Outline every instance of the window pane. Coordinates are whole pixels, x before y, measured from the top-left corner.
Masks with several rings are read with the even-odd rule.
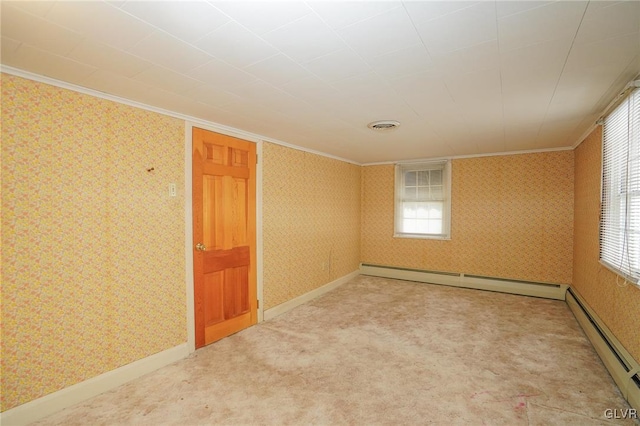
[[[442,203],[429,203],[428,206],[428,217],[432,219],[442,219],[443,217],[443,207],[444,207]]]
[[[429,219],[431,220],[428,220],[428,226],[427,231],[428,233],[437,234],[441,234],[442,232],[442,220],[433,219]]]
[[[424,186],[429,185],[429,171],[418,171],[418,185]]]
[[[417,203],[417,218],[425,219],[429,218],[429,204],[424,202],[419,202],[421,203]]]
[[[431,186],[431,195],[430,199],[433,200],[442,200],[444,197],[443,191],[443,187],[440,185],[438,186]]]
[[[429,187],[418,187],[418,196],[420,200],[429,200],[430,198],[430,192]]]
[[[403,222],[403,231],[401,232],[410,233],[415,233],[419,232],[418,229],[417,219],[404,219]]]
[[[418,172],[412,171],[408,171],[410,172],[405,172],[404,182],[405,186],[415,186],[417,182],[416,181],[416,173]]]
[[[430,176],[431,180],[430,181],[431,185],[442,185],[442,170],[434,170],[430,171]]]
[[[406,218],[415,218],[417,213],[417,208],[416,203],[411,202],[407,202],[403,204],[403,217]]]
[[[405,187],[404,189],[404,193],[403,198],[413,200],[418,200],[418,191],[417,193],[418,188],[414,187]]]

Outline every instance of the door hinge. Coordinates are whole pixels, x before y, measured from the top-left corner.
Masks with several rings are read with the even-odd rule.
[[[260,306],[260,302],[258,299],[257,301],[257,306],[258,310]]]
[[[258,154],[256,154],[256,164],[258,164]]]

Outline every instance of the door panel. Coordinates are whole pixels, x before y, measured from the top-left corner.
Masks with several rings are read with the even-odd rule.
[[[235,138],[193,128],[193,194],[194,216],[194,247],[201,242],[200,249],[194,248],[194,279],[196,347],[200,347],[254,324],[257,320],[255,215],[255,144]]]

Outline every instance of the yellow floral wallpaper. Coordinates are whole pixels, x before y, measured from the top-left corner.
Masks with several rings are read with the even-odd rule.
[[[360,166],[286,147],[269,143],[263,143],[263,199],[264,305],[266,310],[306,293],[358,269],[360,260]]]
[[[578,147],[575,151],[575,196],[573,281],[572,286],[595,311],[635,359],[640,361],[640,288],[632,285],[624,285],[624,281],[599,263],[599,218],[601,182],[602,140],[601,127],[597,127]]]
[[[554,152],[458,159],[452,161],[452,237],[450,241],[400,238],[393,238],[394,194],[394,165],[365,166],[362,173],[362,263],[382,265],[542,282],[569,284],[572,278],[573,228],[573,151]]]
[[[16,77],[2,74],[2,289],[1,410],[3,411],[150,355],[186,342],[184,259],[184,200],[182,189],[174,199],[168,196],[168,184],[174,181],[179,189],[184,188],[184,121]]]

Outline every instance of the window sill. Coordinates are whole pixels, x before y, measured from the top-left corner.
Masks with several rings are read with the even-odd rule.
[[[448,236],[439,235],[419,234],[398,233],[394,233],[393,237],[395,238],[418,239],[424,239],[437,240],[450,241],[452,237]]]
[[[640,287],[640,280],[636,277],[629,276],[610,264],[603,260],[599,260],[600,265],[601,265],[613,273],[617,275],[617,280],[621,279],[630,284]]]

